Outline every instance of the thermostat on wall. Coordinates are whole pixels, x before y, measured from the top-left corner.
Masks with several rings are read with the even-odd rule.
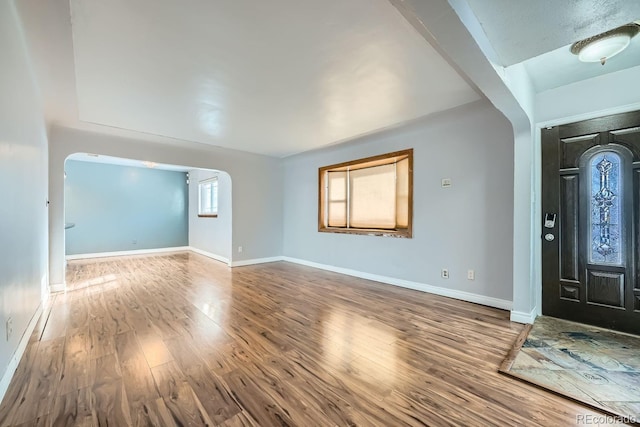
[[[441,181],[441,185],[443,188],[450,187],[452,185],[451,180],[450,178],[443,178]]]

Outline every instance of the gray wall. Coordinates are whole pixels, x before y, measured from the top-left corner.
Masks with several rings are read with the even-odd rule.
[[[4,374],[21,338],[38,307],[43,296],[47,282],[47,139],[37,94],[21,32],[12,2],[4,1],[0,3],[0,51],[2,55],[2,65],[0,73],[0,165],[0,369],[0,375]],[[7,317],[13,318],[13,335],[6,341],[5,328]]]
[[[141,134],[132,137],[130,132],[118,135],[93,133],[89,131],[53,126],[50,133],[49,178],[49,188],[51,200],[49,215],[50,263],[50,282],[55,285],[64,283],[64,162],[69,155],[78,152],[102,154],[117,157],[190,167],[196,169],[207,169],[224,170],[229,174],[233,183],[232,218],[232,247],[243,246],[243,253],[234,252],[231,256],[234,262],[254,259],[274,257],[282,254],[282,186],[281,161],[275,158],[195,143]],[[114,132],[119,131],[111,129],[104,130]]]
[[[513,134],[509,122],[487,101],[479,101],[423,120],[401,128],[365,138],[355,142],[287,158],[284,163],[284,230],[283,251],[285,256],[343,268],[506,300],[512,300],[513,206]],[[318,168],[323,166],[414,147],[414,200],[413,239],[323,233],[317,232]],[[441,178],[451,178],[452,188],[441,188]],[[449,268],[450,280],[440,278],[441,268]],[[475,281],[467,280],[467,269],[475,269]]]
[[[230,176],[224,172],[205,170],[190,170],[189,204],[189,246],[216,256],[228,262],[231,255],[232,246],[232,185]],[[198,183],[214,176],[218,176],[218,218],[198,218]]]
[[[65,221],[76,225],[65,232],[67,255],[188,246],[188,187],[186,183],[186,174],[182,172],[68,160],[65,167],[66,174],[65,185]]]

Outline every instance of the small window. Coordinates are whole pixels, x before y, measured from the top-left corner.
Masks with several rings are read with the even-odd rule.
[[[319,168],[319,232],[329,232],[395,236],[400,237],[412,237],[412,187],[413,149],[402,151]]]
[[[198,217],[217,217],[218,211],[218,179],[216,177],[199,182],[199,206]]]

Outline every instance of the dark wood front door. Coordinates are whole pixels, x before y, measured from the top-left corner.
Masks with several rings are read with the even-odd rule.
[[[542,130],[542,271],[543,289],[542,314],[633,333],[640,334],[640,112],[632,112],[549,128]]]

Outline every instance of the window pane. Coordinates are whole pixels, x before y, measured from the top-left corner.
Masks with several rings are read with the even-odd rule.
[[[216,180],[211,183],[211,213],[216,214],[217,214],[218,208],[218,181]]]
[[[206,209],[205,204],[205,200],[206,194],[205,187],[202,183],[199,186],[199,213],[204,214]]]
[[[204,215],[208,215],[217,214],[218,192],[218,183],[216,179],[208,181],[199,183],[199,214]]]
[[[346,200],[347,196],[347,175],[346,171],[327,172],[328,188],[327,196],[328,210],[328,218],[327,225],[333,227],[346,227],[347,223],[347,214],[346,210],[347,206]]]
[[[408,208],[409,196],[409,161],[408,158],[396,163],[396,187],[397,191],[396,196],[396,223],[398,228],[407,228],[409,223],[409,212]]]
[[[203,185],[205,194],[204,195],[204,201],[205,211],[206,213],[210,213],[212,201],[211,194],[211,187],[210,183],[206,183],[208,184]]]
[[[591,177],[590,186],[591,205],[590,226],[591,247],[589,259],[591,263],[622,265],[621,242],[621,194],[620,158],[615,152],[600,152],[593,157],[589,163]]]
[[[350,197],[350,226],[358,228],[374,228],[393,229],[396,225],[396,191],[395,168],[394,163],[385,165],[351,171],[349,175]]]

